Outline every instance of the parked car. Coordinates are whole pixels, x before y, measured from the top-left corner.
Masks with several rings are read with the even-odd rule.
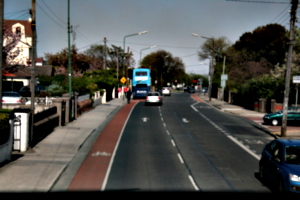
[[[2,103],[5,104],[23,104],[25,103],[23,97],[17,92],[9,91],[5,91],[3,92],[2,93]]]
[[[263,116],[264,123],[270,125],[274,126],[279,125],[282,123],[283,113],[282,109],[281,111],[276,112],[274,113],[270,113]],[[288,110],[287,113],[287,121],[291,122],[295,121],[300,120],[300,111],[292,110]]]
[[[171,96],[171,88],[169,87],[163,87],[162,90],[162,95],[165,96]]]
[[[280,192],[286,191],[300,193],[300,140],[294,139],[275,139],[266,144],[262,152],[260,161],[259,162],[259,172],[262,182],[268,184],[268,183],[273,184],[270,186],[275,186],[276,190]]]
[[[163,103],[163,96],[158,92],[148,92],[145,100],[145,106],[146,106],[150,104],[157,104],[161,106]]]
[[[186,92],[188,92],[188,87],[183,87],[183,91]]]
[[[195,93],[195,88],[193,87],[188,87],[188,92],[191,93]]]
[[[31,86],[23,86],[18,92],[21,96],[25,97],[29,97],[31,96],[30,87]],[[46,87],[44,86],[37,85],[36,87],[35,85],[35,93],[36,95],[40,94],[41,91],[46,91]]]

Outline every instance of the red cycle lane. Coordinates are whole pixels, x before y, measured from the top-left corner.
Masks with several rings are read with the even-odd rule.
[[[105,179],[107,173],[109,168],[110,162],[112,162],[114,152],[117,146],[118,141],[121,136],[123,128],[131,111],[135,105],[139,100],[132,100],[131,103],[124,105],[107,125],[102,131],[93,145],[85,159],[78,170],[68,188],[68,191],[99,191],[102,189]]]

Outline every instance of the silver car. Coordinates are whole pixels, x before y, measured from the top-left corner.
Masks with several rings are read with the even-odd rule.
[[[2,93],[2,103],[5,104],[24,104],[24,100],[22,96],[17,92],[9,91],[5,91],[3,92]]]
[[[158,92],[148,92],[145,100],[145,106],[149,105],[150,104],[156,104],[161,106],[163,103],[163,96]]]
[[[171,88],[169,87],[163,87],[162,90],[162,95],[167,96],[171,96]]]

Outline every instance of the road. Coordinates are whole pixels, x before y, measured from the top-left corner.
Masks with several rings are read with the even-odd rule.
[[[195,101],[189,93],[173,93],[171,97],[164,97],[164,104],[160,106],[144,106],[143,101],[138,101],[134,103],[132,111],[128,117],[123,116],[117,120],[118,124],[112,124],[114,130],[118,127],[122,130],[120,135],[115,136],[113,147],[115,150],[102,148],[104,144],[108,146],[107,142],[102,141],[101,152],[94,147],[99,139],[95,143],[86,160],[89,160],[88,164],[83,163],[70,185],[69,190],[82,189],[84,184],[85,190],[121,191],[190,191],[213,192],[255,192],[270,193],[269,187],[263,186],[258,177],[258,163],[261,151],[264,145],[273,138],[257,127],[246,118],[225,113],[203,102]],[[95,162],[96,157],[103,160]],[[107,131],[111,134],[119,131]],[[101,133],[102,137],[106,134]]]

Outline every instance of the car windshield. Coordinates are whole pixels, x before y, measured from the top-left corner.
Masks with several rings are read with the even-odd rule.
[[[148,93],[148,96],[159,96],[158,93]]]
[[[15,97],[19,97],[21,96],[17,93],[11,92],[12,93],[7,92],[3,92],[2,95],[3,96]]]
[[[300,146],[287,146],[285,150],[286,150],[285,153],[285,162],[288,164],[293,164],[300,165]]]

